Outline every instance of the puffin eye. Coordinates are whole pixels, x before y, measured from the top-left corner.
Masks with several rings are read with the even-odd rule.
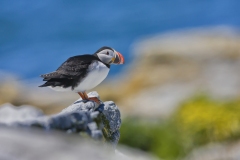
[[[106,55],[109,55],[109,52],[107,52]]]

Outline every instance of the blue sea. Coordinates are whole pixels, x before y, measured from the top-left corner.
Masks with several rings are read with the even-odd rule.
[[[239,28],[240,24],[240,0],[234,0],[150,0],[146,1],[140,0],[103,1],[93,0],[84,1],[74,0],[41,0],[37,1],[21,0],[0,0],[0,70],[14,74],[22,78],[28,80],[37,78],[40,74],[53,71],[64,61],[71,56],[88,53],[93,53],[102,46],[111,46],[124,55],[126,62],[126,66],[135,60],[131,53],[132,44],[140,38],[178,29],[197,27],[221,25],[227,25]],[[110,77],[124,71],[124,66],[113,66],[110,73]]]

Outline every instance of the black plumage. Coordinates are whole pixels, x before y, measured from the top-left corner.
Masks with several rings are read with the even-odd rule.
[[[55,72],[50,73],[41,75],[42,78],[44,78],[43,81],[48,81],[39,87],[43,87],[50,86],[54,87],[59,86],[66,88],[71,87],[72,91],[87,75],[89,65],[95,61],[100,61],[98,57],[95,55],[80,55],[72,57],[71,57],[64,62]],[[111,66],[107,65],[105,66],[109,67]]]

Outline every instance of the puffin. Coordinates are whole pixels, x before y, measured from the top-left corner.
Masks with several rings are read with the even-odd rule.
[[[114,49],[110,47],[104,46],[99,49],[93,54],[78,55],[69,58],[59,66],[57,70],[53,72],[40,75],[45,83],[38,87],[48,87],[56,91],[72,91],[78,93],[82,100],[91,100],[99,104],[100,102],[97,97],[88,97],[85,91],[92,89],[101,83],[107,76],[110,70],[110,66],[113,64],[117,65],[124,64],[124,58],[122,54],[118,52]]]

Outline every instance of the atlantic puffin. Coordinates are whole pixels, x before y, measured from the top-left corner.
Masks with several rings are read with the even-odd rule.
[[[99,49],[93,54],[78,55],[68,58],[56,71],[49,73],[40,75],[43,79],[43,81],[47,81],[43,84],[38,87],[49,87],[54,90],[59,91],[73,91],[79,94],[83,100],[90,100],[94,101],[99,104],[98,98],[94,97],[87,97],[86,91],[91,89],[95,87],[101,83],[107,76],[109,72],[111,64],[124,64],[124,58],[121,53],[117,52],[117,51],[110,47],[104,46]]]

